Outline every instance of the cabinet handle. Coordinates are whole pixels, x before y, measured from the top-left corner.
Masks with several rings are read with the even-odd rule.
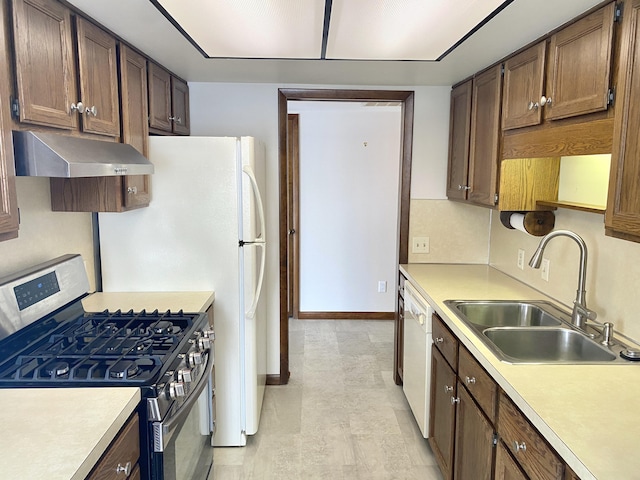
[[[79,102],[70,104],[70,108],[71,112],[76,112],[76,111],[81,114],[85,112],[85,106],[80,100]]]
[[[85,113],[87,116],[91,116],[92,114],[95,118],[97,115],[97,109],[94,104],[94,106],[88,107],[85,109]]]
[[[460,398],[458,397],[451,397],[451,404],[454,405],[457,403],[460,403]]]
[[[449,386],[445,385],[444,388],[445,393],[449,393],[453,391],[454,390],[453,386]]]
[[[533,103],[535,102],[530,101],[528,105],[528,110],[531,111],[539,108],[539,103],[537,102]]]
[[[442,337],[437,337],[433,339],[434,343],[439,344],[444,342],[444,338]]]
[[[131,462],[128,462],[123,466],[119,463],[116,468],[116,475],[119,475],[120,473],[124,473],[126,477],[127,476],[131,473]]]
[[[540,100],[540,104],[541,106],[550,105],[552,104],[552,99],[551,97],[547,97],[543,95]]]
[[[465,376],[465,381],[467,385],[474,384],[476,383],[476,378],[474,377]]]
[[[520,443],[520,444],[516,441],[514,441],[514,445],[513,446],[514,450],[516,453],[520,451],[525,452],[526,450],[526,443],[524,442]]]
[[[130,194],[137,194],[137,187],[133,186],[134,187],[128,187],[127,189],[127,193]]]

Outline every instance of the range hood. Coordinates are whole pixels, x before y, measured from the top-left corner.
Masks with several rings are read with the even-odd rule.
[[[13,135],[16,175],[21,176],[56,177],[65,178],[134,175],[152,174],[154,169],[153,165],[131,145],[52,133],[13,130]]]

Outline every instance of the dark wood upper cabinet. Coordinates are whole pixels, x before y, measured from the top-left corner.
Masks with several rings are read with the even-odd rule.
[[[605,110],[609,107],[608,94],[610,86],[610,78],[613,43],[613,26],[616,7],[616,3],[610,3],[604,7],[577,21],[551,36],[549,59],[547,70],[547,103],[544,107],[546,119],[555,120]]]
[[[640,105],[640,0],[626,2],[623,16],[618,76],[618,96],[614,129],[609,191],[605,221],[606,234],[640,242],[640,186],[638,182],[640,174]]]
[[[76,86],[76,75],[70,10],[59,3],[49,0],[13,0],[13,37],[15,50],[17,95],[19,102],[19,120],[22,122],[72,130],[78,129],[78,116],[70,111],[70,106],[78,101]]]
[[[189,91],[187,83],[172,76],[171,79],[171,90],[172,114],[173,132],[182,135],[190,135],[190,128],[189,95]]]
[[[121,108],[122,116],[122,142],[133,146],[146,157],[148,156],[148,132],[147,65],[146,58],[125,45],[121,43],[120,50]],[[123,209],[127,210],[148,205],[150,201],[150,186],[151,180],[149,175],[124,176],[122,181]]]
[[[539,101],[543,93],[544,82],[546,42],[542,41],[534,46],[506,60],[504,66],[504,79],[502,109],[502,129],[505,130],[540,124],[542,119],[541,109],[539,107]]]
[[[450,114],[449,149],[447,192],[448,199],[466,200],[467,195],[468,177],[471,116],[472,86],[472,79],[451,89]]]
[[[81,17],[77,17],[78,56],[80,95],[80,99],[86,107],[82,116],[82,132],[101,134],[116,137],[120,135],[120,118],[118,84],[116,41],[111,35]]]
[[[473,203],[493,207],[497,202],[500,155],[500,110],[502,85],[501,64],[481,73],[474,77],[473,82],[471,126],[469,165],[469,190],[466,198]]]
[[[149,125],[151,133],[164,134],[171,133],[181,135],[190,135],[189,106],[189,92],[187,83],[177,78],[161,67],[150,61],[148,65],[149,89]]]

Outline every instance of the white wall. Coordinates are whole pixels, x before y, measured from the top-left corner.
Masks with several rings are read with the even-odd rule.
[[[278,88],[343,88],[348,89],[354,87],[272,84],[190,83],[191,135],[250,135],[260,138],[266,145],[266,206],[268,239],[278,239],[278,133],[277,112]],[[450,87],[399,87],[383,87],[394,90],[414,90],[415,95],[412,198],[443,198],[446,179]],[[267,253],[266,287],[269,328],[269,373],[279,373],[279,288],[278,279],[279,257],[277,241],[271,241]]]
[[[0,242],[0,276],[4,276],[68,253],[78,253],[82,255],[87,268],[91,290],[95,289],[95,279],[93,255],[92,222],[90,213],[51,212],[49,178],[17,177],[16,182],[18,201],[20,212],[20,226],[18,238]]]
[[[300,191],[300,221],[297,234],[300,242],[300,312],[394,312],[396,293],[394,288],[397,268],[397,237],[402,116],[400,106],[367,106],[353,102],[289,102],[289,113],[299,113],[300,160],[299,165]],[[378,292],[378,281],[385,281],[386,291]]]

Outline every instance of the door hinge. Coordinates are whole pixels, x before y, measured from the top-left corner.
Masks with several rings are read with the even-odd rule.
[[[618,23],[621,22],[622,18],[623,10],[623,3],[620,3],[616,5],[614,13],[614,20],[613,18],[614,23]]]
[[[19,99],[12,96],[10,98],[10,102],[11,114],[13,118],[18,119],[20,118],[20,108]]]
[[[614,104],[615,96],[615,87],[611,87],[608,91],[607,96],[607,106],[611,106]]]

